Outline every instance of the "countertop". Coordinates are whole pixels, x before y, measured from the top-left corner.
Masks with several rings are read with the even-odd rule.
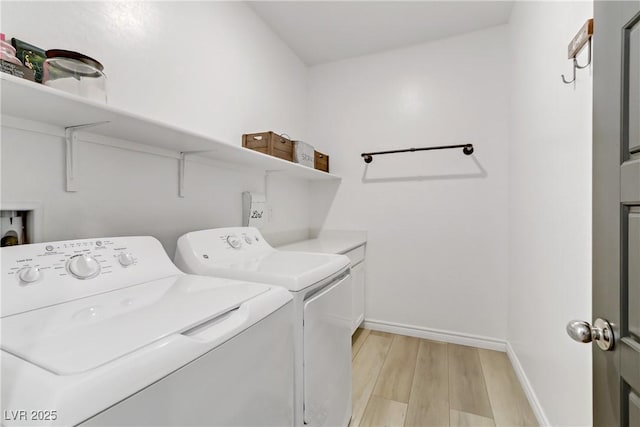
[[[324,253],[343,254],[361,245],[366,244],[367,240],[367,235],[366,231],[327,230],[320,233],[320,235],[316,238],[285,245],[277,247],[280,250],[292,251],[313,252]]]

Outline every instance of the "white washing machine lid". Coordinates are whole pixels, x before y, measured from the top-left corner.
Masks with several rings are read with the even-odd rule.
[[[3,318],[1,349],[58,375],[69,375],[85,372],[109,363],[173,334],[185,333],[238,307],[243,303],[270,290],[268,286],[255,283],[240,283],[224,279],[186,275],[178,275],[127,288]]]
[[[227,259],[223,261],[200,259],[200,266],[196,266],[194,273],[266,283],[283,287],[292,292],[299,291],[315,284],[349,267],[349,259],[343,255],[312,253],[273,250],[255,257],[239,257],[235,259]]]

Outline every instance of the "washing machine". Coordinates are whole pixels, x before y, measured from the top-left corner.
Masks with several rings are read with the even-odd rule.
[[[292,294],[294,306],[295,384],[295,425],[326,426],[347,426],[351,416],[351,279],[348,257],[340,255],[282,251],[272,248],[255,227],[232,227],[199,231],[188,233],[179,238],[174,261],[179,268],[190,273],[266,283],[284,288]]]
[[[1,338],[1,412],[3,425],[202,426],[274,426],[293,425],[294,394],[292,296],[281,288],[258,283],[183,274],[175,267],[158,241],[151,237],[121,237],[65,241],[0,248],[2,265]]]

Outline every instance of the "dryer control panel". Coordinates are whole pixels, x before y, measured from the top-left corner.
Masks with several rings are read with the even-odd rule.
[[[250,250],[252,246],[259,250],[265,248],[272,248],[270,246],[256,229],[248,229],[244,227],[239,229],[226,229],[227,231],[216,236],[219,240],[225,241],[230,249],[243,249]]]
[[[247,257],[254,257],[263,253],[268,253],[275,250],[263,237],[258,229],[251,227],[229,227],[223,228],[204,230],[187,233],[178,239],[178,249],[187,247],[185,245],[188,241],[188,247],[193,249],[205,259],[209,259],[213,258],[217,259],[231,257],[237,260]]]
[[[190,232],[180,237],[177,242],[176,254],[174,260],[177,266],[184,271],[197,271],[197,267],[204,262],[210,265],[243,265],[258,262],[260,258],[276,251],[263,237],[257,228],[251,227],[228,227]]]
[[[4,247],[0,249],[2,266],[2,317],[34,309],[113,290],[173,275],[180,273],[168,257],[160,243],[154,237],[118,237],[112,238],[84,239]]]

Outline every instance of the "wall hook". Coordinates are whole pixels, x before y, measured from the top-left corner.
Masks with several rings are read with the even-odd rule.
[[[590,66],[592,61],[592,46],[593,24],[593,19],[588,19],[568,45],[568,59],[572,59],[572,79],[568,81],[564,74],[560,75],[564,84],[569,84],[576,82],[576,70],[586,68]],[[577,56],[581,52],[585,45],[587,45],[588,53],[587,63],[584,65],[580,65],[577,60]]]
[[[574,57],[574,64],[575,68],[579,69],[583,69],[586,68],[591,65],[592,59],[592,53],[591,38],[589,38],[588,43],[588,48],[587,46],[588,52],[587,62],[586,64],[582,66],[578,64],[577,60],[578,59]]]
[[[579,68],[576,58],[573,58],[572,77],[571,81],[566,79],[564,74],[561,75],[561,76],[563,83],[568,84],[575,82],[576,78],[576,69],[578,69]]]

